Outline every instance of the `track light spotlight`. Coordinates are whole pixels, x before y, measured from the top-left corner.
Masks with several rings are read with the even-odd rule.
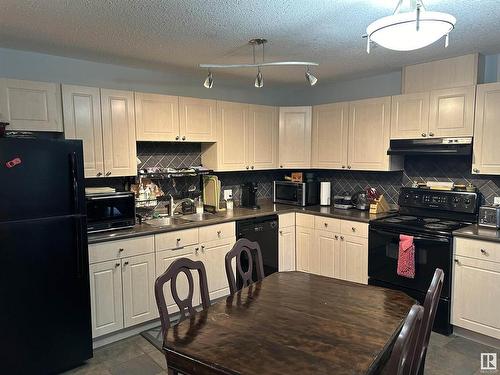
[[[309,67],[308,67],[305,74],[306,81],[312,86],[316,85],[316,84],[318,80],[314,75],[310,72]]]
[[[213,78],[211,71],[209,71],[207,76],[203,84],[205,88],[212,88],[214,83]]]
[[[262,72],[261,74],[260,68],[258,68],[258,72],[255,81],[254,86],[257,88],[262,88],[264,86],[264,82]]]

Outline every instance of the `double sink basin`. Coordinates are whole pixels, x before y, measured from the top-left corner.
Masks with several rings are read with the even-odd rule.
[[[210,213],[202,213],[200,214],[193,214],[171,217],[163,217],[146,220],[144,223],[153,227],[166,227],[185,224],[188,223],[204,221],[218,218],[218,216],[214,214]]]

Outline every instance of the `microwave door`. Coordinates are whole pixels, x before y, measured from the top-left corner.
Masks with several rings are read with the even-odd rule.
[[[276,184],[275,191],[275,195],[276,201],[286,203],[290,203],[297,204],[298,200],[297,193],[298,191],[296,186],[294,185],[280,184]]]

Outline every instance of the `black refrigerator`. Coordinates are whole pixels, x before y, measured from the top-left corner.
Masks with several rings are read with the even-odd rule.
[[[92,356],[92,348],[88,257],[84,190],[82,142],[76,141],[11,138],[0,138],[0,347],[0,374],[53,374],[76,366]]]

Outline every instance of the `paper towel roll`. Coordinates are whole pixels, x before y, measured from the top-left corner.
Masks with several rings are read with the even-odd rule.
[[[328,206],[331,205],[331,183],[329,182],[321,182],[320,187],[320,205],[324,206]]]

